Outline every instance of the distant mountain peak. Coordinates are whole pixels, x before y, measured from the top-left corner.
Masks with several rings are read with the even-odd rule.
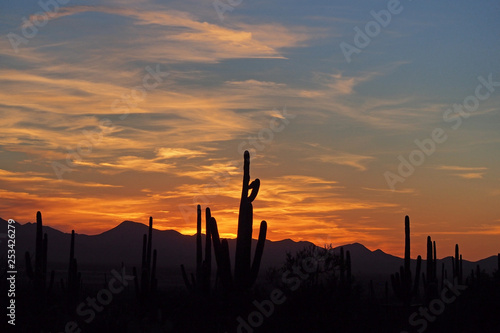
[[[139,225],[145,226],[147,227],[148,225],[143,223],[127,220],[125,220],[115,227],[116,228],[120,227],[137,226],[141,226]]]

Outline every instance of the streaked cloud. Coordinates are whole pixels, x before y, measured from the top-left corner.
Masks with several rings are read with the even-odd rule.
[[[441,165],[435,168],[439,170],[456,171],[484,171],[488,169],[487,167],[471,167],[453,166]]]
[[[489,169],[486,167],[469,167],[457,166],[445,165],[441,165],[436,167],[437,170],[454,171],[461,172],[459,173],[452,173],[451,175],[461,178],[466,179],[482,179],[486,172],[482,172],[480,171],[485,171]]]
[[[375,158],[370,156],[365,156],[348,153],[342,152],[332,152],[331,155],[320,155],[317,157],[320,161],[328,163],[349,166],[354,168],[360,171],[366,171],[368,166],[364,165]]]
[[[454,174],[455,176],[466,179],[482,179],[485,173],[465,173],[461,174]]]

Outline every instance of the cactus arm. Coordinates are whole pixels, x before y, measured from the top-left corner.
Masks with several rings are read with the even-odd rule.
[[[267,228],[267,223],[266,221],[262,221],[260,226],[260,230],[256,248],[254,259],[251,270],[251,273],[250,284],[256,283],[255,282],[257,278],[260,266],[264,248],[266,238]]]
[[[260,186],[260,181],[259,179],[255,179],[249,186],[249,189],[253,189],[252,190],[249,197],[248,196],[248,200],[250,203],[254,201],[258,193]]]

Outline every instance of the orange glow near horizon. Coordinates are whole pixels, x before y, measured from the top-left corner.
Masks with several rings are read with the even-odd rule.
[[[326,198],[317,195],[317,202],[303,203],[314,195],[298,195],[289,184],[290,178],[284,182],[264,180],[259,194],[254,204],[254,238],[258,233],[259,221],[265,219],[268,223],[268,240],[277,241],[289,238],[295,241],[309,241],[319,246],[331,245],[335,247],[356,242],[361,243],[371,250],[380,249],[387,253],[402,257],[404,246],[404,216],[396,210],[390,214],[384,214],[378,204],[338,198],[330,198],[335,205],[328,205]],[[3,210],[4,214],[3,218],[15,218],[19,223],[34,222],[36,210],[41,210],[45,226],[50,226],[64,232],[70,232],[73,228],[77,233],[88,234],[98,234],[114,227],[126,220],[147,224],[149,216],[153,216],[155,229],[164,230],[175,230],[186,235],[196,234],[195,217],[195,204],[188,205],[185,200],[174,199],[174,193],[154,193],[148,189],[142,196],[127,199],[119,198],[66,198],[62,197],[44,198],[33,194],[3,191],[3,197],[27,204],[22,207],[23,215]],[[412,240],[412,257],[425,254],[426,237],[429,233],[438,244],[438,258],[453,255],[455,242],[459,244],[465,259],[474,261],[495,254],[494,246],[488,254],[483,247],[475,246],[474,242],[479,235],[483,238],[497,238],[500,233],[499,229],[475,232],[437,231],[427,231],[424,224],[410,215]],[[220,233],[222,238],[236,238],[238,210],[230,207],[237,207],[239,202],[237,185],[239,177],[232,176],[231,185],[217,190],[218,194],[202,197],[211,200],[212,215],[217,219]],[[296,186],[307,187],[306,183],[318,185],[319,179],[295,178]],[[377,222],[377,218],[386,218],[391,219],[390,223]],[[279,194],[281,200],[273,201],[272,197]],[[332,184],[327,182],[320,185],[328,188]],[[393,209],[394,205],[388,204],[384,209]],[[370,212],[376,212],[375,217],[369,217]],[[284,187],[290,187],[289,195]],[[266,185],[272,189],[266,191]],[[193,194],[188,192],[187,197]]]

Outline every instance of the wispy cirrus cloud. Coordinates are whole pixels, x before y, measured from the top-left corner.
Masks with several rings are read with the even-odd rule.
[[[131,59],[147,59],[157,62],[161,59],[169,59],[169,62],[187,61],[198,62],[216,62],[223,59],[240,58],[284,58],[279,49],[287,47],[300,47],[302,42],[313,37],[314,29],[304,27],[300,29],[287,27],[277,24],[241,24],[232,28],[201,21],[194,15],[190,13],[172,9],[167,10],[163,7],[153,6],[151,10],[122,7],[96,6],[73,6],[69,7],[61,7],[58,12],[51,16],[51,21],[74,15],[96,12],[123,17],[133,20],[133,25],[137,26],[142,33],[140,37],[131,30],[127,29],[124,33],[131,33],[120,44],[110,45],[107,49],[116,53],[118,45],[128,45],[132,43],[141,46],[129,49],[127,54],[121,54],[121,63],[126,58]],[[271,35],[267,33],[268,28],[275,32]],[[161,36],[157,33],[153,35],[153,31],[162,31]],[[33,16],[29,20],[34,21],[37,17]],[[191,51],[196,48],[196,52]],[[165,30],[168,27],[172,29]]]
[[[314,158],[318,159],[322,162],[340,165],[350,166],[360,171],[365,171],[368,169],[366,164],[375,158],[371,156],[366,156],[349,153],[343,152],[334,151],[329,154],[320,155]]]
[[[455,176],[466,179],[482,179],[485,173],[461,173],[457,174],[452,174]]]
[[[460,173],[451,173],[451,175],[461,178],[466,179],[482,179],[488,169],[487,167],[467,167],[459,166],[445,165],[441,165],[436,167],[437,170],[439,170],[459,172]]]
[[[463,172],[472,171],[485,171],[489,169],[486,167],[473,167],[453,166],[445,165],[441,165],[436,167],[437,170],[456,171],[465,171]]]
[[[365,187],[362,187],[363,190],[379,192],[386,193],[390,193],[409,194],[415,194],[418,192],[414,189],[407,188],[405,189],[395,189],[395,190],[383,188],[381,189]]]
[[[186,157],[190,158],[195,157],[206,155],[206,152],[190,150],[191,149],[179,148],[174,148],[160,147],[162,148],[158,148],[156,153],[159,159],[168,159],[175,158]]]
[[[6,170],[0,169],[0,180],[4,182],[10,182],[18,184],[24,184],[28,183],[37,184],[44,183],[46,187],[50,184],[57,186],[85,187],[104,188],[115,188],[124,187],[121,185],[117,185],[107,184],[92,182],[79,182],[71,180],[67,180],[55,181],[51,174],[47,174],[45,173],[28,171],[24,172],[13,172]]]

